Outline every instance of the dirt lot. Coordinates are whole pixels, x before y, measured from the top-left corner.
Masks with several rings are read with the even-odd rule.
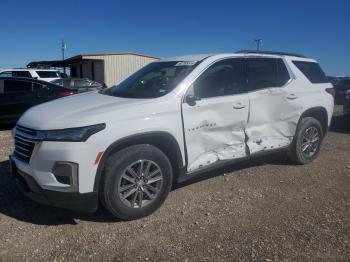
[[[25,198],[15,189],[9,175],[8,156],[12,150],[12,141],[9,131],[0,131],[0,261],[73,261],[77,260],[150,261],[290,261],[350,261],[350,125],[345,124],[340,116],[335,116],[331,130],[324,142],[322,151],[316,162],[306,166],[294,166],[285,161],[283,156],[279,155],[259,159],[234,166],[224,171],[209,174],[200,181],[180,185],[171,193],[163,206],[154,214],[141,220],[129,222],[116,221],[103,209],[92,215],[79,214],[36,204]]]

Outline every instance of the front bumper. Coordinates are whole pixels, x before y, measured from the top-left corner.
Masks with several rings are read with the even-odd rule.
[[[13,177],[21,192],[29,198],[35,201],[43,204],[50,205],[56,207],[74,210],[82,212],[93,212],[97,210],[98,204],[98,193],[96,192],[83,193],[75,192],[64,192],[45,189],[41,188],[37,182],[33,177],[29,175],[17,168],[15,161],[10,156],[10,164],[12,177]]]

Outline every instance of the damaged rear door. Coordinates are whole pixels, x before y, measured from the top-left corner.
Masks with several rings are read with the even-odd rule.
[[[249,98],[246,92],[245,79],[243,61],[241,58],[232,58],[219,61],[210,66],[205,72],[201,74],[189,89],[182,105],[184,125],[184,129],[187,152],[187,171],[191,172],[219,161],[224,160],[239,158],[246,156],[245,133],[249,109]]]
[[[250,155],[262,151],[285,147],[291,143],[294,135],[298,119],[302,109],[290,82],[292,77],[288,71],[284,62],[281,58],[263,58],[251,57],[245,59],[245,64],[247,79],[247,87],[250,99],[250,111],[246,129],[247,139],[247,145]]]

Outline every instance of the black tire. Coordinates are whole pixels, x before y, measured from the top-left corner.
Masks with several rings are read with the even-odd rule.
[[[113,154],[109,158],[106,163],[102,185],[102,192],[100,192],[101,201],[107,210],[111,212],[114,216],[123,220],[132,220],[147,216],[159,208],[165,200],[171,189],[173,177],[171,163],[164,153],[156,147],[150,145],[143,144],[131,146]],[[158,191],[155,195],[153,199],[145,200],[149,202],[146,206],[142,206],[143,201],[142,198],[147,194],[143,191],[146,186],[137,189],[140,193],[134,193],[133,197],[137,194],[141,194],[141,204],[137,207],[132,207],[127,205],[128,200],[119,195],[123,193],[119,183],[129,182],[122,177],[131,165],[139,165],[140,160],[144,160],[162,171],[157,174],[162,175],[161,184]],[[136,205],[134,198],[130,203],[133,201],[133,205]],[[125,191],[127,195],[134,188],[129,191]],[[140,195],[136,197],[138,201]],[[133,183],[137,184],[135,179]],[[147,190],[147,193],[152,192]]]
[[[320,123],[317,119],[310,117],[306,117],[301,119],[296,131],[296,133],[290,148],[288,151],[288,157],[293,163],[302,165],[307,164],[311,162],[318,156],[324,135],[322,127]],[[316,150],[312,150],[312,155],[309,155],[302,150],[302,146],[304,142],[304,136],[307,130],[317,130],[319,138],[319,141]]]

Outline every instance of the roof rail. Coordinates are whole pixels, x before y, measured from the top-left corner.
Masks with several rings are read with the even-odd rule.
[[[271,51],[265,51],[249,50],[240,50],[234,53],[243,54],[247,53],[254,54],[264,54],[277,55],[292,56],[306,58],[306,56],[297,54],[289,53],[285,52]]]

